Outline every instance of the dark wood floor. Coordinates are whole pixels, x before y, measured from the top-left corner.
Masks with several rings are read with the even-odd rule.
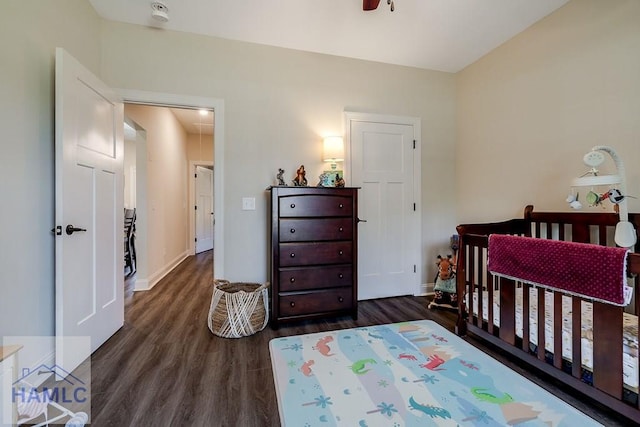
[[[212,253],[208,252],[187,259],[150,291],[133,293],[129,288],[126,294],[125,326],[93,354],[91,361],[92,402],[91,407],[92,425],[99,426],[275,426],[280,425],[268,346],[269,341],[275,337],[419,319],[432,319],[452,330],[455,316],[452,312],[427,310],[428,299],[424,297],[401,297],[359,302],[359,318],[356,322],[349,317],[331,320],[309,321],[283,326],[275,331],[268,327],[255,335],[239,339],[225,339],[212,335],[207,327],[207,317],[212,291]],[[594,403],[574,398],[557,385],[547,382],[471,339],[465,338],[470,342],[608,426],[629,425],[629,421],[620,420]]]

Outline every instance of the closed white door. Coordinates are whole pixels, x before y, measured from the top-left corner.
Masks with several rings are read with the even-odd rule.
[[[123,172],[123,105],[113,91],[98,79],[63,49],[57,48],[56,53],[55,159],[56,279],[56,364],[69,372],[74,369],[123,325],[124,311]],[[70,344],[79,341],[65,339],[74,336],[90,336],[90,348]]]
[[[365,221],[359,224],[358,259],[358,300],[386,297],[417,294],[419,284],[417,267],[419,258],[419,225],[418,202],[414,193],[414,167],[415,145],[414,125],[361,120],[349,120],[350,157],[352,186],[360,187],[358,217]]]
[[[196,239],[195,252],[198,253],[213,249],[214,239],[214,223],[213,200],[213,170],[200,166],[196,166],[196,177],[195,182],[196,200],[195,221]]]

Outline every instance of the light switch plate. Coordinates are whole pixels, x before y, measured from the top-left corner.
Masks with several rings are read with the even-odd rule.
[[[255,198],[251,197],[243,197],[242,200],[242,210],[255,210]]]

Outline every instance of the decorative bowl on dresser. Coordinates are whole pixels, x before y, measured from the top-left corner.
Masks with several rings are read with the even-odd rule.
[[[276,186],[270,188],[271,194],[271,320],[272,327],[277,327],[279,322],[348,315],[357,319],[357,188],[290,187]]]

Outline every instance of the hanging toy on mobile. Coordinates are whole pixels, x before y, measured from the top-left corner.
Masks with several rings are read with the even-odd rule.
[[[579,193],[576,193],[576,195],[571,194],[567,197],[566,201],[572,209],[574,209],[578,210],[582,208],[582,204],[578,201]]]
[[[623,201],[624,201],[626,197],[635,198],[637,198],[636,197],[628,195],[623,195],[621,191],[617,189],[610,189],[609,191],[602,195],[602,200],[607,199],[613,203],[615,204],[619,204]]]

